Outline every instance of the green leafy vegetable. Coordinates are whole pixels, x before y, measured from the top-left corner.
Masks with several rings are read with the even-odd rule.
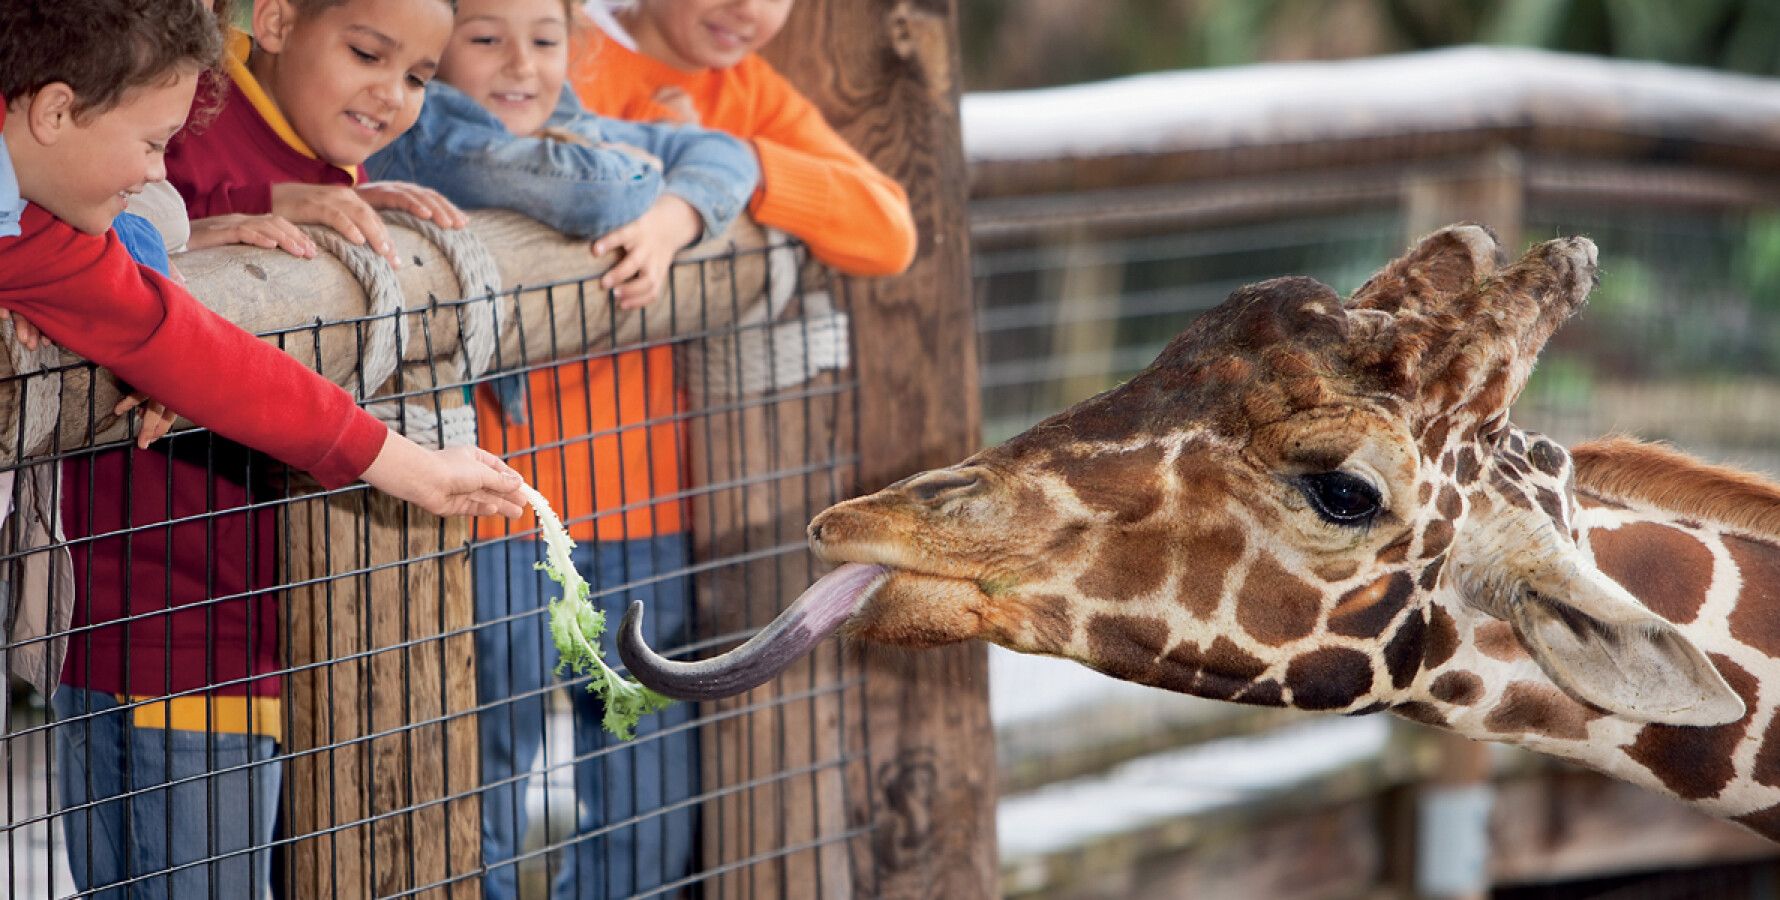
[[[566,668],[578,674],[595,673],[587,688],[601,697],[605,710],[603,724],[606,730],[623,741],[632,739],[640,716],[661,710],[674,701],[624,677],[605,664],[598,645],[605,628],[605,614],[589,600],[590,587],[572,564],[571,554],[574,544],[545,498],[528,485],[521,490],[537,516],[546,549],[546,559],[535,566],[563,588],[563,597],[549,605],[550,629],[561,659],[559,670]]]

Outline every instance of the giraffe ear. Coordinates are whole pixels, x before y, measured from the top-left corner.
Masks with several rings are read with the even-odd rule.
[[[1703,651],[1667,621],[1649,611],[1613,580],[1580,560],[1567,560],[1531,577],[1508,605],[1508,617],[1533,657],[1558,686],[1577,699],[1630,720],[1676,725],[1711,726],[1735,721],[1745,716],[1745,702],[1731,689]]]

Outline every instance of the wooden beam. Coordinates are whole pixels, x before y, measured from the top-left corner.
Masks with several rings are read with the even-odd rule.
[[[860,384],[858,490],[870,491],[916,471],[955,463],[977,447],[980,431],[974,319],[970,292],[966,170],[960,134],[957,6],[948,0],[811,0],[795,5],[786,29],[767,50],[774,64],[823,110],[829,121],[873,162],[899,180],[909,192],[920,237],[917,261],[907,274],[891,279],[844,282],[857,341],[854,357]],[[980,643],[920,652],[864,650],[866,764],[850,782],[850,822],[868,830],[854,857],[857,893],[875,897],[985,898],[997,895],[994,737],[988,717],[986,652]]]

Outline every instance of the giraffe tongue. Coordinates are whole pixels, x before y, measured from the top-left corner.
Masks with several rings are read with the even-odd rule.
[[[641,632],[642,603],[632,602],[620,627],[617,651],[632,675],[647,688],[678,700],[714,700],[739,694],[771,680],[839,627],[859,609],[867,598],[885,581],[890,570],[883,565],[844,564],[817,581],[772,622],[744,644],[724,654],[697,662],[668,661],[648,647]]]

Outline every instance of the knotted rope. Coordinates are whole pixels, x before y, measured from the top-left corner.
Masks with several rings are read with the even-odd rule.
[[[466,303],[459,309],[459,345],[449,364],[461,384],[484,374],[494,356],[502,321],[510,321],[512,298],[500,296],[501,276],[496,261],[483,242],[469,229],[450,230],[405,212],[393,211],[382,213],[387,222],[413,230],[435,245],[453,270],[463,299],[487,298]],[[366,292],[369,323],[364,337],[361,363],[346,388],[362,401],[394,375],[401,362],[401,349],[409,339],[409,321],[399,280],[389,261],[365,245],[350,243],[331,228],[307,228],[320,247],[339,259]],[[387,400],[366,404],[367,412],[424,446],[455,446],[475,443],[476,434],[474,406],[440,408],[417,402]]]
[[[755,306],[735,323],[735,335],[713,338],[687,349],[688,386],[701,403],[758,394],[797,386],[825,371],[843,369],[851,364],[847,314],[836,309],[827,291],[801,293],[801,316],[778,322],[794,298],[800,297],[800,273],[804,259],[803,249],[778,231],[768,230],[766,302]]]

